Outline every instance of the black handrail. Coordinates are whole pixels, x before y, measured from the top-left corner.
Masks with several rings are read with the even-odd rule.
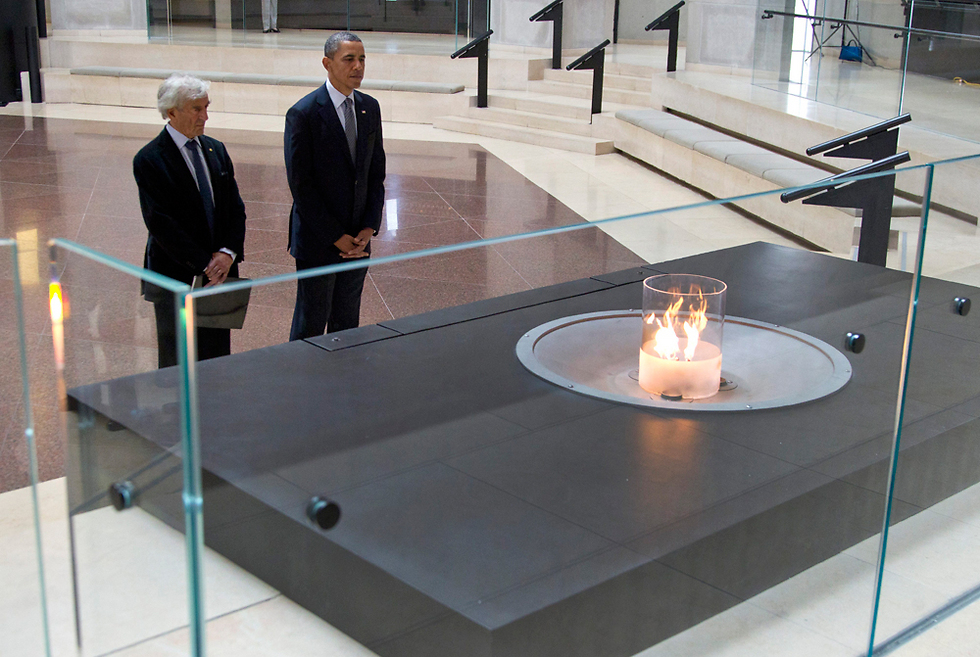
[[[564,0],[555,0],[537,12],[528,19],[532,22],[535,22],[545,20],[549,20],[544,16],[551,10],[562,4]]]
[[[477,107],[485,109],[488,105],[488,72],[489,50],[489,39],[494,30],[489,30],[484,34],[477,37],[451,55],[451,59],[462,58],[471,58],[476,57],[478,61],[478,84]]]
[[[603,81],[604,59],[605,48],[610,44],[610,40],[607,39],[577,59],[566,67],[566,70],[581,70],[593,69],[593,83],[592,104],[591,113],[596,114],[601,113]]]
[[[911,121],[911,115],[908,113],[901,115],[820,144],[810,147],[806,149],[806,155],[811,156],[816,155],[838,147],[845,146],[860,139],[872,136],[889,130],[907,122]]]
[[[552,69],[557,70],[561,68],[562,39],[563,23],[563,0],[555,0],[529,18],[530,22],[540,22],[553,21],[553,40]]]
[[[660,29],[660,25],[669,19],[670,15],[676,12],[679,12],[680,8],[686,4],[685,0],[682,0],[666,11],[645,27],[645,31]]]
[[[873,23],[840,18],[783,12],[765,9],[760,20],[767,20],[775,16],[781,16],[795,18],[804,18],[819,22],[827,22],[833,25],[852,25],[890,30],[908,34],[918,34],[937,37],[976,41],[980,41],[980,36],[902,26]]]
[[[806,188],[782,193],[780,199],[783,203],[787,203],[812,196],[817,193],[833,189],[845,183],[850,182],[852,178],[879,172],[910,161],[910,155],[908,150],[877,161],[865,164],[816,182]]]
[[[601,43],[566,66],[566,70],[588,69],[592,67],[586,64],[589,59],[602,51],[611,43],[608,38]]]
[[[667,71],[672,72],[676,71],[677,52],[678,47],[679,27],[679,14],[681,7],[685,5],[685,0],[682,0],[675,5],[645,27],[645,31],[660,30],[668,30],[668,48]]]
[[[493,30],[488,30],[486,33],[473,39],[473,40],[460,48],[450,56],[453,59],[477,56],[469,54],[472,50],[488,39],[493,34]]]

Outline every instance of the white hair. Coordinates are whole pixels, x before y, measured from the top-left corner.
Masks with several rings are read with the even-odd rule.
[[[157,95],[157,108],[163,118],[168,119],[168,110],[182,108],[187,102],[206,97],[211,83],[190,75],[174,73],[160,85]]]

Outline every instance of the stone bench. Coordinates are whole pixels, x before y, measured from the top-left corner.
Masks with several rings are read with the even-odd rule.
[[[618,125],[615,143],[616,147],[717,197],[729,197],[809,184],[833,175],[827,171],[678,116],[654,109],[620,110],[614,115]],[[737,205],[770,223],[819,246],[837,253],[849,253],[854,242],[856,217],[860,217],[860,210],[805,206],[800,203],[783,204],[775,194],[738,201]],[[893,205],[893,217],[919,217],[920,205],[896,196]],[[740,171],[742,175],[732,175],[731,167]]]
[[[156,91],[161,81],[176,71],[170,69],[105,66],[87,66],[67,69],[42,69],[46,101],[154,108],[156,100]],[[257,73],[235,73],[215,71],[186,71],[211,83],[210,96],[212,111],[252,114],[283,115],[298,100],[324,82],[326,76],[297,76]],[[391,121],[426,123],[435,115],[462,113],[471,103],[472,94],[463,93],[465,86],[459,83],[423,82],[400,80],[382,80],[367,78],[360,87],[379,100],[384,120]]]
[[[207,71],[187,71],[187,73],[211,82],[225,82],[230,83],[295,86],[315,88],[324,82],[325,77],[287,76],[268,74],[234,73]],[[463,84],[420,82],[396,80],[379,80],[367,78],[362,83],[361,88],[368,90],[387,90],[422,93],[452,94],[461,92],[465,89]],[[167,69],[127,68],[121,67],[90,66],[69,69],[71,75],[134,78],[165,79],[176,71]]]

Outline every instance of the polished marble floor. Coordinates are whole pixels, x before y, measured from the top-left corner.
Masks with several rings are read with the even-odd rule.
[[[372,248],[376,257],[572,224],[584,224],[581,230],[523,244],[506,244],[371,268],[362,303],[362,323],[368,324],[639,265],[643,260],[496,157],[478,145],[388,139],[385,220]],[[87,133],[87,123],[36,118],[30,131],[16,117],[0,117],[4,151],[0,163],[0,207],[4,234],[30,241],[37,249],[20,265],[26,288],[26,322],[42,480],[63,475],[63,454],[55,437],[52,367],[44,285],[48,272],[44,246],[50,238],[63,237],[132,265],[141,265],[145,232],[131,170],[132,155],[157,132],[158,126],[148,125],[124,135]],[[242,276],[258,279],[295,270],[286,248],[290,197],[279,147],[231,143],[229,148],[248,217]],[[131,345],[145,356],[134,367],[152,363],[152,336],[138,335],[148,320],[149,305],[133,297],[138,281],[92,296],[86,288],[98,286],[110,271],[63,255],[58,265],[73,312],[100,326],[86,330],[85,339]],[[250,308],[248,328],[235,334],[235,351],[287,340],[294,287],[281,286],[260,292]],[[0,492],[25,485],[23,456],[5,442],[0,448]],[[17,376],[10,379],[3,402],[18,403]],[[112,317],[91,318],[98,307],[117,309]],[[109,364],[104,374],[128,375]],[[4,326],[12,339],[14,326]],[[122,312],[134,321],[126,325]]]

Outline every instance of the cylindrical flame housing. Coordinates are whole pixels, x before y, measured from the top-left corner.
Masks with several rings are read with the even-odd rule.
[[[644,390],[670,398],[701,399],[718,393],[721,377],[722,343],[727,284],[719,280],[703,276],[687,274],[666,274],[647,278],[644,282],[643,309],[643,327],[639,368],[639,383]]]

